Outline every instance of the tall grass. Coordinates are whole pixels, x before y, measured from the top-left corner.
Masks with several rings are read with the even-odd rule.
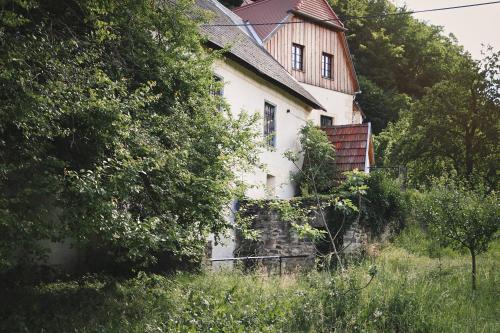
[[[237,272],[212,273],[166,277],[142,274],[135,278],[121,281],[103,277],[90,277],[77,281],[46,284],[20,291],[10,291],[0,303],[0,331],[9,332],[257,332],[500,332],[499,279],[500,246],[497,242],[490,251],[479,258],[478,290],[473,293],[470,288],[469,258],[458,254],[433,258],[404,249],[405,241],[399,241],[399,246],[387,246],[377,257],[350,268],[344,275],[313,272],[306,275],[286,276],[282,278],[245,275]],[[361,289],[369,280],[368,269],[371,264],[377,264],[378,275],[366,288]]]

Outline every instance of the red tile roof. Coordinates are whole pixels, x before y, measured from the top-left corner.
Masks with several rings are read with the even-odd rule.
[[[235,8],[232,10],[245,21],[250,22],[258,35],[263,40],[270,36],[275,29],[277,28],[278,24],[273,24],[259,25],[259,23],[277,23],[284,22],[288,16],[292,11],[298,14],[304,14],[319,20],[332,20],[328,22],[342,29],[344,25],[339,21],[337,16],[329,5],[325,0],[261,0]]]
[[[336,152],[336,164],[338,172],[350,171],[356,169],[363,171],[374,163],[373,146],[371,135],[371,126],[369,122],[365,124],[358,124],[334,126],[333,127],[323,128],[327,135],[329,140],[335,148]]]

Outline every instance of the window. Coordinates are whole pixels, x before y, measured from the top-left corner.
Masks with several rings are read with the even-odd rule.
[[[322,77],[329,79],[333,78],[332,77],[332,62],[333,58],[332,55],[326,53],[322,53]]]
[[[268,174],[266,177],[266,188],[265,190],[268,197],[274,197],[276,194],[276,177]]]
[[[320,120],[320,124],[322,128],[328,127],[332,127],[333,125],[333,117],[332,117],[321,115]]]
[[[223,88],[223,78],[217,75],[213,75],[213,82],[210,88],[210,92],[213,97],[215,98],[218,111],[222,111],[224,106],[224,102],[222,98],[224,93]]]
[[[303,53],[304,47],[300,45],[296,44],[292,44],[292,69],[297,70],[303,70]]]
[[[223,95],[223,80],[220,76],[214,75],[213,78],[213,84],[211,87],[211,94],[215,97],[219,96],[220,97],[224,96]]]
[[[275,106],[271,104],[266,102],[265,104],[264,111],[264,134],[267,144],[272,147],[275,147],[276,143],[275,124],[276,108]]]

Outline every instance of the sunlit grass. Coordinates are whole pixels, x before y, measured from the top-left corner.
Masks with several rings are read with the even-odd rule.
[[[434,332],[500,332],[499,286],[500,274],[498,269],[500,250],[498,241],[489,251],[478,258],[478,291],[472,292],[470,284],[470,262],[467,256],[450,252],[437,258],[432,258],[417,251],[404,249],[404,241],[384,247],[377,258],[369,258],[360,264],[349,268],[344,274],[321,272],[280,277],[267,277],[236,272],[210,273],[194,275],[185,274],[169,277],[142,274],[134,279],[120,281],[103,277],[92,277],[79,281],[48,284],[13,294],[0,307],[0,314],[5,317],[0,323],[0,331],[13,332],[170,332]],[[369,280],[368,269],[375,264],[379,270],[375,278],[366,288],[360,290]]]

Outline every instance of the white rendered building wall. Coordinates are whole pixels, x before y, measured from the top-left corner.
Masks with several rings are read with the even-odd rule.
[[[322,110],[313,110],[310,115],[309,119],[313,121],[315,125],[320,125],[320,119],[321,115],[332,117],[334,118],[333,125],[344,125],[363,122],[361,117],[353,117],[353,102],[354,96],[352,95],[315,86],[303,83],[300,84],[315,97],[327,110],[326,112]]]
[[[220,60],[215,63],[214,73],[222,79],[224,83],[223,95],[230,106],[232,113],[236,115],[241,112],[261,115],[258,129],[261,134],[259,140],[264,139],[262,121],[264,113],[264,104],[268,102],[276,106],[276,147],[272,149],[265,149],[261,155],[260,162],[265,166],[264,170],[256,168],[250,172],[240,174],[240,180],[253,187],[245,193],[249,198],[258,199],[269,197],[269,191],[266,191],[266,182],[271,178],[275,186],[272,196],[281,199],[289,199],[295,195],[295,188],[290,179],[291,173],[297,172],[295,165],[282,155],[287,151],[299,149],[298,139],[300,130],[306,123],[310,116],[311,108],[298,99],[254,74],[253,72],[230,60]],[[235,248],[234,230],[229,235],[221,240],[221,244],[213,245],[212,250],[212,259],[231,257]],[[228,219],[234,223],[234,217],[229,213]]]

